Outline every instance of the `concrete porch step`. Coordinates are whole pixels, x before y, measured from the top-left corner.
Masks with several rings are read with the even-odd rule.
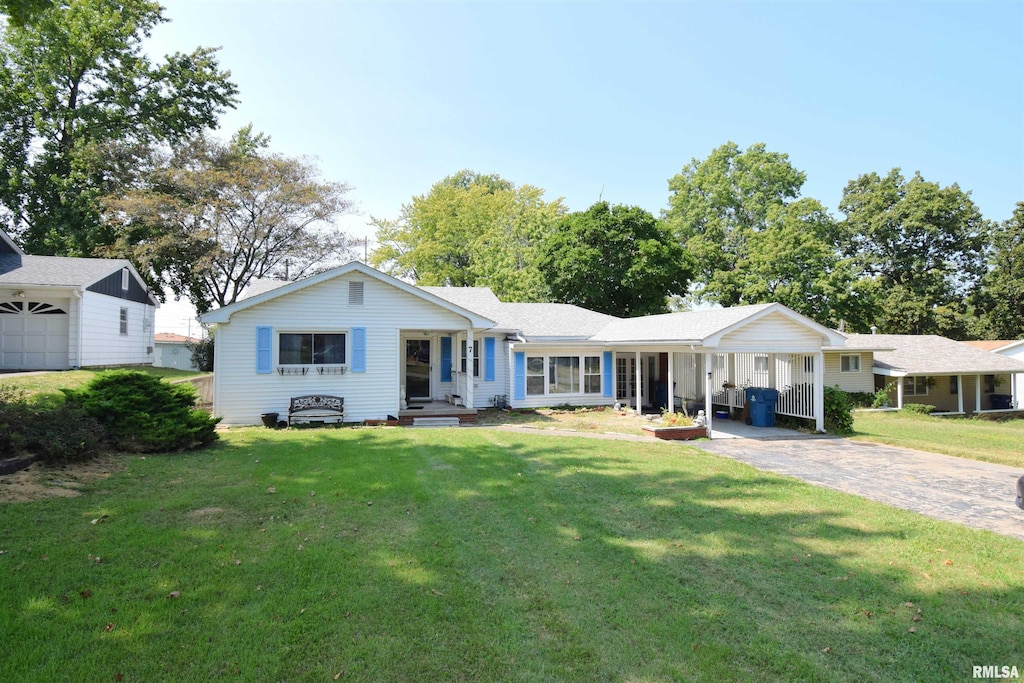
[[[412,427],[458,427],[460,423],[459,417],[418,417],[413,419]]]

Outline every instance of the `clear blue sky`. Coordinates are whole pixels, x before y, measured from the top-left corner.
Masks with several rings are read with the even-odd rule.
[[[667,179],[730,139],[743,147],[762,141],[808,174],[804,195],[820,199],[835,213],[844,185],[859,174],[901,167],[908,177],[919,170],[927,180],[968,189],[987,218],[1004,221],[1024,195],[1024,2],[583,2],[390,2],[164,0],[170,22],[157,29],[147,48],[157,54],[221,45],[220,61],[240,86],[240,107],[222,117],[225,137],[248,122],[272,136],[272,149],[287,155],[316,155],[326,178],[349,183],[362,214],[342,223],[355,236],[372,235],[368,217],[396,218],[402,204],[463,167],[544,188],[549,199],[563,197],[571,210],[584,210],[601,196],[614,203],[639,205],[658,215],[668,202]],[[158,329],[186,331],[188,312],[169,304],[158,313]]]

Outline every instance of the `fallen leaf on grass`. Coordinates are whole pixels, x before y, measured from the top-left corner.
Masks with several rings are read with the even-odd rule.
[[[107,623],[104,628],[105,633],[106,632],[111,632],[116,628],[116,624],[114,623]]]
[[[92,594],[90,590],[87,589],[79,592],[82,599],[86,599],[91,598]]]
[[[268,486],[266,490],[267,494],[274,494],[277,492],[276,487],[272,486]]]
[[[333,676],[333,680],[339,680],[343,675],[344,677],[345,672],[343,669]]]
[[[171,591],[168,595],[168,597],[173,598],[171,599],[177,598],[181,595],[179,591]]]
[[[914,627],[910,627],[908,630],[909,633],[916,633],[916,628]]]
[[[951,559],[947,559],[944,563],[945,565],[949,566],[953,565],[953,561]]]
[[[102,516],[98,518],[92,519],[90,523],[93,525],[95,525],[100,523],[104,523],[108,517],[108,515],[102,515]]]
[[[822,650],[823,653],[827,654],[832,652],[832,648],[831,647],[827,647]]]
[[[914,615],[912,618],[912,621],[917,622],[921,620],[922,618],[919,614],[918,615]]]

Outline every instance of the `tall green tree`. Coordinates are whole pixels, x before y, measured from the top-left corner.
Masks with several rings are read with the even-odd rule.
[[[554,300],[617,316],[629,317],[668,312],[668,297],[687,291],[692,267],[682,247],[650,213],[638,207],[611,205],[604,201],[593,204],[587,211],[572,213],[562,219],[540,242],[538,264]]]
[[[845,256],[853,259],[863,279],[869,282],[876,292],[874,324],[883,332],[902,334],[940,334],[962,339],[968,335],[971,315],[967,302],[986,269],[986,249],[989,226],[968,194],[955,184],[945,187],[926,181],[918,174],[907,181],[897,168],[882,177],[874,173],[861,175],[846,186],[839,208],[847,216],[840,226],[839,244]]]
[[[991,239],[992,249],[988,270],[983,277],[976,298],[976,304],[983,320],[984,328],[983,333],[995,339],[1024,339],[1024,202],[1018,202],[1011,217],[992,231]]]
[[[110,253],[127,256],[140,266],[156,290],[168,289],[191,300],[199,312],[235,302],[254,278],[296,279],[352,260],[351,239],[332,222],[351,208],[347,185],[322,180],[315,164],[307,159],[286,157],[269,152],[269,139],[247,126],[226,143],[203,135],[179,145],[157,162],[143,186],[105,199],[105,217],[118,238]]]
[[[873,315],[873,290],[867,283],[860,281],[853,261],[840,255],[833,244],[838,225],[822,204],[815,199],[803,198],[792,203],[772,206],[768,212],[764,227],[749,236],[733,270],[719,274],[719,281],[728,285],[730,295],[736,304],[776,302],[781,303],[821,323],[836,327],[847,325],[852,329],[869,325]]]
[[[32,253],[86,255],[113,238],[100,219],[99,197],[133,184],[136,164],[154,145],[182,140],[215,124],[219,113],[234,105],[237,89],[217,63],[214,49],[200,47],[188,54],[176,53],[154,63],[143,51],[142,44],[155,26],[166,21],[161,5],[151,0],[54,0],[50,2],[8,1],[4,8],[17,13],[13,20],[0,27],[0,105],[5,113],[0,126],[0,217],[8,230]]]
[[[543,189],[528,185],[519,186],[497,175],[484,175],[464,170],[434,184],[428,194],[414,197],[410,203],[403,205],[399,217],[394,220],[373,218],[378,246],[370,257],[371,264],[397,276],[411,279],[419,284],[435,286],[489,286],[503,301],[547,301],[547,291],[537,265],[536,245],[566,211],[560,199],[545,202]]]
[[[704,160],[693,159],[681,172],[669,180],[669,207],[664,216],[665,223],[691,256],[695,267],[693,294],[696,298],[730,306],[740,302],[742,294],[734,273],[745,261],[749,242],[754,235],[765,230],[770,216],[798,197],[806,176],[789,162],[788,155],[767,150],[762,142],[743,150],[730,142],[717,148]]]

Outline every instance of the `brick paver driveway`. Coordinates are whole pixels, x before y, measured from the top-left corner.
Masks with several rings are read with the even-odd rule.
[[[902,448],[827,437],[812,437],[779,440],[741,439],[723,439],[690,444],[708,451],[741,461],[762,469],[794,477],[810,483],[850,493],[933,517],[993,531],[1024,540],[1024,511],[1015,506],[1016,481],[1024,472],[1015,468]]]

